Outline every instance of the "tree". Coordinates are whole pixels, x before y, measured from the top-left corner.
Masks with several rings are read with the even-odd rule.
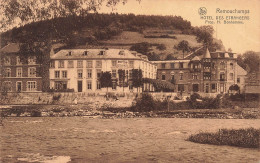
[[[203,26],[195,28],[195,32],[196,38],[198,42],[202,42],[204,46],[205,46],[209,47],[212,43],[213,41],[213,35],[214,31],[213,27],[209,25],[204,25],[206,26]]]
[[[177,49],[180,50],[182,50],[183,54],[183,59],[184,57],[184,53],[189,51],[190,49],[188,41],[184,40],[183,40],[180,42],[179,43],[177,46]]]
[[[168,54],[165,59],[166,60],[176,60],[177,58],[173,56],[171,55],[173,54]]]
[[[100,80],[99,78],[101,85],[102,88],[106,87],[107,89],[107,93],[108,91],[108,87],[112,87],[112,77],[110,72],[106,71],[107,72],[102,72],[101,75]]]
[[[260,61],[260,57],[259,54],[255,53],[257,52],[252,51],[248,51],[244,53],[243,56],[243,62],[247,65],[249,66],[250,70],[250,72],[258,72],[259,70]]]
[[[133,87],[136,87],[137,88],[137,92],[138,92],[138,88],[142,86],[143,82],[142,70],[138,69],[133,69],[132,71],[132,75]]]
[[[147,42],[143,42],[141,43],[137,43],[131,46],[130,49],[130,50],[134,51],[138,51],[136,52],[146,55],[151,51],[151,45]]]

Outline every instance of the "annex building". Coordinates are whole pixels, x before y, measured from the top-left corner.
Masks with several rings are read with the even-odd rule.
[[[56,53],[51,56],[50,69],[49,68],[50,86],[51,89],[60,90],[72,89],[76,92],[99,92],[106,91],[107,88],[101,88],[100,78],[101,76],[101,72],[110,72],[112,77],[112,87],[108,88],[108,91],[117,92],[130,91],[137,92],[136,88],[133,87],[133,83],[132,78],[133,69],[140,69],[142,72],[143,78],[147,78],[156,79],[156,75],[157,69],[156,65],[148,60],[147,56],[140,54],[136,52],[122,49],[63,49]],[[152,85],[144,84],[144,88],[147,90],[152,91],[154,87]],[[119,71],[124,71],[125,75],[123,81],[119,77]]]
[[[199,55],[191,55],[183,59],[176,60],[160,61],[153,61],[157,66],[157,78],[164,81],[168,81],[174,84],[175,88],[174,92],[191,93],[197,92],[200,93],[228,93],[230,86],[235,84],[239,81],[244,81],[243,77],[245,77],[245,75],[238,76],[237,70],[241,68],[237,63],[235,53],[220,51],[210,53],[207,48],[203,54]]]
[[[41,65],[36,63],[36,58],[37,57],[33,56],[28,57],[27,61],[22,61],[19,54],[20,48],[19,49],[19,44],[15,43],[12,43],[7,45],[0,50],[0,85],[1,91],[10,92],[41,92],[42,90],[42,78],[39,74],[40,66]]]

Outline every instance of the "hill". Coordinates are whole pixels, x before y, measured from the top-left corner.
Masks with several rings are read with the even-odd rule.
[[[176,48],[177,44],[181,41],[184,40],[188,41],[191,51],[202,45],[202,43],[197,42],[196,33],[199,29],[191,26],[190,22],[179,16],[151,16],[141,15],[125,14],[121,15],[117,14],[88,14],[84,16],[70,16],[35,22],[26,25],[18,28],[13,29],[1,34],[1,46],[5,45],[9,42],[21,42],[26,43],[30,46],[37,42],[41,42],[48,46],[56,44],[63,44],[63,48],[100,48],[104,47],[113,48],[125,48],[129,49],[134,45],[138,43],[145,42],[149,44],[149,52],[160,56],[161,59],[170,54],[175,57],[179,57],[182,52]]]

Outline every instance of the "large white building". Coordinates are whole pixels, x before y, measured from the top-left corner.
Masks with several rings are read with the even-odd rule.
[[[61,50],[51,56],[50,69],[49,68],[50,84],[50,88],[58,90],[74,89],[74,92],[89,92],[106,91],[106,88],[101,88],[99,79],[102,72],[110,72],[113,80],[112,85],[108,90],[111,91],[121,92],[124,91],[136,91],[136,88],[133,88],[131,79],[132,79],[132,69],[138,69],[142,70],[143,78],[147,78],[156,79],[156,75],[157,69],[156,65],[148,60],[147,56],[140,54],[136,52],[127,50],[119,49],[67,49],[65,50]],[[125,70],[125,79],[123,83],[118,80],[119,78],[118,70]],[[143,86],[147,90],[152,91],[153,87],[147,84]]]

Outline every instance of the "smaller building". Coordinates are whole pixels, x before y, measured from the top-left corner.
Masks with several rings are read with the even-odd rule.
[[[0,81],[1,91],[12,92],[41,92],[42,90],[42,78],[39,74],[40,68],[40,64],[36,64],[36,57],[34,56],[29,57],[27,61],[22,62],[22,61],[19,54],[20,48],[19,49],[19,44],[15,43],[11,43],[4,47],[0,50],[0,58],[1,66]]]
[[[237,78],[236,83],[239,87],[240,91],[240,93],[245,93],[245,82],[247,74],[247,71],[243,69],[243,68],[238,65],[237,66]]]

